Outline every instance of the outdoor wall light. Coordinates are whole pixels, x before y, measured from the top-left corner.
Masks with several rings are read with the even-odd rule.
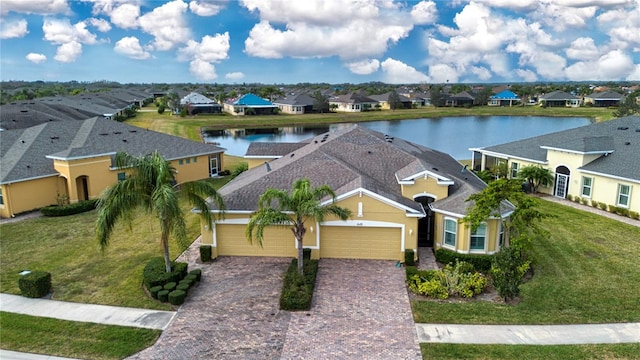
[[[310,228],[310,232],[313,232],[314,228],[313,230],[313,226],[310,226],[309,230]]]
[[[410,229],[409,232],[410,235],[414,234],[413,233],[413,229]]]

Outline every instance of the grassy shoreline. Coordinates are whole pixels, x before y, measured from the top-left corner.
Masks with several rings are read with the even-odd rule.
[[[376,111],[356,113],[336,113],[289,115],[285,114],[261,116],[232,116],[227,114],[181,117],[167,113],[159,114],[153,110],[156,108],[152,106],[144,109],[149,111],[139,112],[137,116],[126,121],[130,125],[161,132],[201,142],[201,129],[216,130],[239,128],[255,128],[305,126],[318,126],[341,123],[350,123],[391,120],[404,120],[439,117],[458,116],[539,116],[562,117],[581,117],[592,118],[597,122],[610,120],[613,116],[613,109],[585,107],[579,108],[543,108],[538,106],[514,107],[491,107],[485,106],[469,108],[442,108],[428,107],[417,109],[407,109],[392,111]]]

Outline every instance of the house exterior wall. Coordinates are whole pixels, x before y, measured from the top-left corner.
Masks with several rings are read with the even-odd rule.
[[[8,218],[18,214],[47,206],[56,204],[58,194],[62,195],[66,195],[67,191],[64,179],[56,175],[48,177],[1,185],[3,199],[3,203],[0,207],[0,217],[4,218]]]
[[[412,199],[417,196],[429,196],[439,200],[446,198],[448,195],[448,185],[441,185],[437,183],[437,179],[430,177],[421,177],[414,180],[414,184],[411,185],[407,184],[400,185],[402,186],[402,195],[407,198]]]
[[[54,167],[67,182],[69,199],[70,203],[97,198],[104,189],[117,181],[117,171],[110,170],[112,163],[111,156],[108,155],[104,156],[74,160],[65,160],[53,159]],[[88,199],[83,199],[81,193],[84,189],[79,189],[77,179],[83,177],[87,177],[87,187]]]
[[[291,114],[304,114],[305,112],[305,107],[301,105],[297,105],[279,104],[275,104],[282,113]]]
[[[176,181],[179,183],[203,179],[210,177],[209,168],[210,165],[209,160],[209,155],[200,155],[202,156],[191,157],[187,157],[180,159],[172,160],[171,165],[177,170]],[[221,169],[221,157],[218,153],[210,156],[217,156],[219,164],[217,169]]]
[[[474,250],[470,249],[471,230],[470,226],[462,222],[462,218],[446,214],[436,213],[435,224],[435,237],[434,246],[436,250],[442,248],[460,253],[469,254],[494,254],[500,250],[498,238],[501,221],[500,219],[489,219],[486,223],[485,245],[484,250]],[[456,238],[455,245],[449,245],[444,243],[445,231],[444,233],[445,223],[447,219],[456,221]]]
[[[249,158],[245,157],[246,162],[247,160],[248,165],[248,169],[251,169],[255,167],[264,166],[264,162],[269,162],[273,160],[277,159],[277,157],[269,157],[253,158]]]

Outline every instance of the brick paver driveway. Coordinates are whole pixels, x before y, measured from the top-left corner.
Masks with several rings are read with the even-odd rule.
[[[393,261],[376,261],[325,259],[321,260],[312,309],[307,312],[293,312],[279,311],[279,296],[282,284],[282,277],[290,261],[286,258],[222,257],[210,264],[191,264],[190,268],[203,268],[203,279],[180,308],[174,320],[163,333],[155,345],[131,357],[131,359],[421,359],[416,329],[412,317],[407,293],[404,284],[404,269],[395,267]]]
[[[388,261],[321,259],[312,309],[308,312],[293,313],[281,359],[421,359],[420,349],[406,289],[404,283],[405,275],[404,268],[395,268],[395,262]]]

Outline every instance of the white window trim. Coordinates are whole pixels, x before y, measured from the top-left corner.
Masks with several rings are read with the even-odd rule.
[[[471,246],[471,242],[473,234],[473,232],[470,227],[469,232],[469,252],[472,253],[485,253],[487,250],[487,243],[488,225],[486,222],[482,222],[481,225],[484,225],[485,229],[483,245],[483,249],[472,249]]]
[[[457,237],[458,229],[458,223],[457,219],[448,217],[445,217],[443,223],[443,230],[442,247],[450,249],[455,251],[456,249],[458,235]],[[447,220],[453,221],[455,224],[455,229],[456,229],[454,234],[455,236],[454,240],[454,244],[452,245],[446,243],[446,236],[447,232],[446,227]]]
[[[629,208],[631,202],[631,198],[632,186],[630,185],[624,184],[620,184],[619,182],[618,187],[616,199],[616,205],[620,207]],[[626,186],[629,190],[627,195],[625,195],[627,200],[627,204],[624,204],[620,203],[621,190],[622,186]]]
[[[517,162],[511,162],[510,174],[512,179],[516,179],[518,175],[519,169],[519,163]],[[515,177],[514,174],[514,170],[515,172]]]
[[[592,198],[593,194],[593,190],[594,178],[592,177],[582,176],[581,187],[581,191],[580,195],[583,197],[588,198]],[[584,180],[586,179],[590,179],[591,180],[591,184],[588,187],[590,191],[588,192],[591,193],[587,196],[588,195],[584,195],[585,184]]]
[[[500,221],[499,224],[497,236],[496,241],[496,251],[498,251],[504,246],[505,242],[504,234],[505,234],[504,224],[503,221]],[[501,234],[502,236],[502,245],[500,242]]]

